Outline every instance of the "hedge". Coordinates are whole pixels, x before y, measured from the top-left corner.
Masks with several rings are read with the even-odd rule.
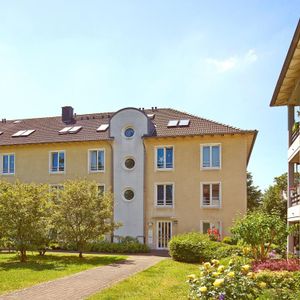
[[[208,235],[195,232],[177,235],[172,238],[169,244],[169,252],[171,256],[174,260],[185,262],[199,262],[206,261],[210,260],[214,258],[219,259],[224,258],[230,256],[234,254],[241,254],[241,249],[237,246],[229,245],[224,243],[212,241],[209,239]]]

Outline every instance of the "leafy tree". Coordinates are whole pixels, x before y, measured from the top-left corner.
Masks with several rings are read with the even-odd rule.
[[[36,249],[39,245],[39,241],[43,238],[46,233],[45,229],[47,228],[50,221],[51,214],[50,213],[51,201],[49,201],[49,189],[47,185],[30,184],[17,182],[12,184],[5,182],[0,182],[0,219],[2,238],[7,242],[12,243],[19,254],[21,263],[22,262],[26,261],[26,251],[29,250]]]
[[[264,260],[266,259],[269,252],[272,244],[281,244],[282,241],[285,241],[289,233],[286,223],[281,217],[275,214],[270,214],[260,211],[255,211],[248,214],[242,218],[237,220],[231,229],[232,234],[238,239],[251,246],[253,255],[255,259]]]
[[[262,197],[262,193],[258,186],[254,186],[253,183],[253,177],[251,173],[252,172],[247,172],[247,208],[251,211],[259,207],[261,203]]]
[[[54,221],[56,226],[58,237],[62,242],[72,244],[74,245],[79,253],[79,257],[82,257],[82,253],[86,250],[88,243],[98,239],[104,234],[111,232],[117,225],[112,220],[112,205],[113,201],[111,193],[99,193],[97,183],[85,180],[65,181],[64,189],[60,190],[57,202],[55,208]]]
[[[280,216],[283,220],[286,220],[287,216],[287,201],[283,196],[283,192],[287,192],[287,173],[285,173],[280,176],[274,178],[274,184],[268,187],[268,188],[263,195],[262,200],[262,207],[261,207],[264,212],[271,214],[276,214]]]

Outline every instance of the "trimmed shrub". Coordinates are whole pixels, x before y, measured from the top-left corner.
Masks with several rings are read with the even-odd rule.
[[[94,252],[113,253],[146,253],[150,251],[149,247],[146,245],[135,241],[115,243],[111,243],[106,241],[102,241],[102,242],[95,243],[90,245],[90,251]]]
[[[271,260],[261,261],[255,261],[252,265],[254,271],[266,270],[275,271],[300,271],[300,267],[299,260],[297,259],[291,259],[287,260],[283,259],[269,259]]]
[[[241,254],[241,248],[237,246],[230,245],[219,242],[211,241],[208,236],[209,235],[194,232],[192,233],[188,233],[175,236],[172,238],[169,244],[169,251],[171,256],[174,260],[186,262],[199,262],[212,259],[219,259],[227,257],[232,255]]]
[[[171,256],[174,260],[186,262],[198,262],[205,259],[206,256],[209,255],[209,246],[211,242],[208,236],[209,235],[192,232],[193,233],[188,233],[175,236],[170,240],[169,245],[169,252]]]

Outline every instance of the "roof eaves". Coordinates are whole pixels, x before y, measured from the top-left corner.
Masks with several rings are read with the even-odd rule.
[[[270,102],[270,106],[277,106],[276,104],[276,100],[277,98],[282,84],[287,72],[292,59],[298,43],[300,38],[300,18],[299,20],[296,29],[294,33],[293,38],[288,51],[284,62],[278,79],[275,88],[272,98]]]

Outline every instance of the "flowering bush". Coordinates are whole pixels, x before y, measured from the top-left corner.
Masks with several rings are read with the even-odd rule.
[[[188,281],[190,288],[190,294],[189,292],[190,299],[204,299],[202,300],[211,299],[217,300],[238,299],[240,300],[245,299],[256,299],[261,292],[261,290],[267,287],[267,284],[263,281],[257,281],[255,273],[251,272],[251,267],[247,264],[243,265],[240,259],[234,258],[229,263],[228,267],[220,265],[219,261],[214,259],[210,262],[203,263],[200,268],[200,277],[194,274],[188,275]]]
[[[283,259],[269,259],[271,260],[261,261],[255,261],[252,265],[254,271],[256,272],[260,270],[283,271],[300,271],[300,267],[299,260],[297,259],[291,259],[287,260]]]
[[[211,228],[207,230],[207,234],[209,235],[210,240],[215,241],[220,241],[221,237],[220,239],[220,234],[218,229],[216,228],[212,228],[211,230]]]
[[[262,281],[266,283],[268,287],[268,294],[269,298],[262,298],[265,299],[269,299],[292,300],[300,300],[300,272],[278,271],[270,271],[266,270],[258,272],[256,276],[257,280]]]

